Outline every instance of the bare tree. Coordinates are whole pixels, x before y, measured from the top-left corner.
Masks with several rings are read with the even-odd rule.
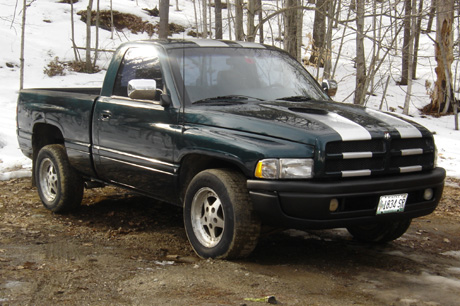
[[[25,31],[26,19],[27,1],[23,0],[23,12],[22,17],[21,38],[21,43],[20,64],[20,79],[19,90],[23,89],[24,79],[24,68],[25,60],[24,56],[25,42]]]
[[[88,3],[86,15],[86,72],[91,73],[92,73],[93,69],[93,68],[91,60],[91,28],[92,14],[92,10],[93,0],[89,0]]]
[[[226,0],[227,8],[227,17],[228,27],[229,39],[232,40],[232,25],[231,27],[233,15],[232,14],[232,5],[230,1],[231,0]]]
[[[415,35],[414,40],[414,53],[412,63],[412,79],[416,79],[417,66],[418,56],[418,52],[420,39],[421,29],[421,25],[423,17],[423,5],[424,1],[423,0],[419,0],[419,5],[417,15],[417,22],[415,26],[415,30],[414,35]]]
[[[366,91],[365,85],[366,81],[366,66],[364,44],[364,12],[365,0],[355,0],[356,10],[356,71],[356,85],[354,99],[354,104],[363,105],[365,97]]]
[[[412,1],[413,0],[404,0],[405,11],[404,24],[404,39],[402,51],[402,73],[401,78],[400,85],[408,85],[409,71],[410,51],[411,47],[410,47],[412,39],[411,26]]]
[[[166,39],[169,35],[169,0],[160,0],[159,15],[160,13],[159,33],[159,38],[162,39]]]
[[[243,0],[236,0],[235,3],[235,32],[236,40],[240,41],[244,40],[243,23]]]
[[[436,0],[431,0],[431,6],[429,14],[429,18],[426,30],[425,31],[426,33],[430,33],[431,31],[432,26],[436,11]]]
[[[93,66],[95,69],[96,65],[98,56],[99,38],[99,34],[100,10],[100,0],[97,0],[97,2],[96,7],[97,5],[96,12],[96,29],[95,46],[94,59]]]
[[[114,24],[113,7],[113,0],[110,0],[110,12],[111,24],[110,22],[111,28],[111,39],[113,39],[114,28]]]
[[[453,60],[453,22],[454,0],[436,0],[436,9],[437,13],[436,18],[436,34],[435,55],[437,63],[437,66],[435,70],[437,77],[435,84],[430,110],[439,113],[441,112],[446,113],[449,109],[454,97],[453,92],[451,67]]]
[[[207,0],[202,0],[202,38],[207,38],[208,34],[208,30],[207,15]]]
[[[309,61],[312,63],[321,67],[323,66],[323,51],[325,43],[326,29],[326,13],[328,2],[333,0],[316,0],[316,8],[314,18],[313,33],[313,37],[312,52]]]
[[[300,31],[299,26],[298,20],[300,16],[299,15],[300,10],[296,8],[300,6],[300,0],[285,0],[285,7],[284,18],[285,22],[284,37],[284,49],[296,59],[300,60],[299,46],[298,35],[298,31]]]
[[[215,37],[216,39],[220,39],[224,38],[222,36],[222,5],[221,0],[215,0],[215,18],[216,32]]]
[[[329,0],[328,3],[329,6],[327,12],[327,29],[325,37],[324,51],[322,52],[324,60],[324,64],[323,79],[329,79],[331,74],[332,64],[332,36],[333,24],[335,13],[335,9],[336,1]]]
[[[259,41],[260,43],[264,43],[264,28],[262,23],[261,25],[261,23],[263,19],[263,15],[262,0],[256,0],[256,10],[258,17],[258,21],[260,25],[259,28]]]
[[[81,59],[79,55],[75,41],[75,37],[74,20],[74,10],[73,1],[70,1],[71,9],[71,40],[74,52],[75,59],[76,63],[77,61],[81,61]]]
[[[196,1],[198,0],[193,0],[194,15],[195,19],[195,25],[197,36],[199,31],[198,17],[197,10]]]
[[[255,15],[256,5],[255,0],[248,0],[247,11],[247,40],[253,42],[255,41],[255,24],[254,26]]]
[[[407,71],[407,87],[405,101],[403,110],[403,114],[408,115],[409,111],[410,101],[412,93],[412,81],[413,77],[412,75],[413,69],[412,65],[413,65],[412,57],[414,46],[414,36],[410,35],[409,43],[407,53],[408,53],[407,58],[408,62]],[[410,32],[415,34],[415,20],[416,4],[416,0],[413,0],[411,6],[412,12],[411,10],[410,25]]]

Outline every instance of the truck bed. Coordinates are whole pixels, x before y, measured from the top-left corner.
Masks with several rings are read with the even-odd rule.
[[[96,99],[97,99],[102,88],[41,88],[39,89],[29,89],[21,90],[19,94],[17,116],[18,124],[17,129],[19,145],[23,153],[28,157],[33,158],[33,142],[32,135],[39,133],[48,137],[52,137],[65,145],[72,165],[79,170],[86,172],[92,173],[91,153],[91,128],[93,106]],[[56,128],[50,131],[46,124],[50,124]],[[40,131],[41,127],[45,130]]]

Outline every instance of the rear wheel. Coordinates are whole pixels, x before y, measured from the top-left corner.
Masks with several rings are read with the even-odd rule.
[[[248,256],[256,246],[260,232],[260,223],[253,211],[246,185],[246,180],[243,175],[233,170],[212,169],[203,171],[194,177],[187,190],[184,203],[184,223],[188,238],[195,252],[202,258],[219,258],[232,259]]]
[[[363,242],[383,243],[392,241],[402,236],[406,232],[409,227],[411,223],[411,219],[404,219],[406,220],[393,221],[364,225],[359,225],[346,228],[352,236],[357,240]]]
[[[64,145],[53,144],[43,147],[39,152],[36,160],[35,173],[34,173],[39,195],[42,202],[45,207],[50,210],[58,213],[67,212],[78,208],[82,200],[84,183],[81,177],[71,166],[68,160]]]

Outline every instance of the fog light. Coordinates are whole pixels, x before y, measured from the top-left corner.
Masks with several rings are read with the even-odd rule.
[[[424,190],[423,198],[427,201],[432,200],[434,194],[433,189],[429,188],[428,188]]]
[[[338,211],[337,210],[339,206],[339,202],[338,199],[334,198],[335,199],[331,199],[330,204],[329,210],[332,212]]]

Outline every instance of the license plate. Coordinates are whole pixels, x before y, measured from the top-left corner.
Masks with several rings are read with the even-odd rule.
[[[380,200],[378,205],[376,215],[382,214],[399,212],[403,212],[404,210],[408,195],[407,193],[405,194],[388,195],[382,196],[381,195]]]

